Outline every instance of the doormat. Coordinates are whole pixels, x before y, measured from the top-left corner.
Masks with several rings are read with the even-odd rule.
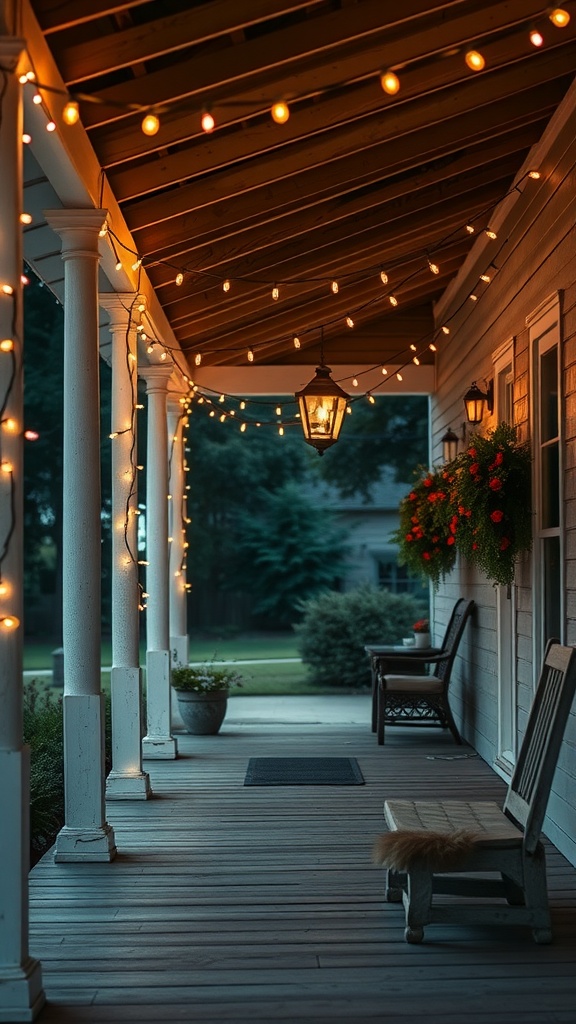
[[[356,758],[338,757],[272,758],[263,757],[249,759],[244,785],[249,786],[316,785],[331,785],[335,786],[354,785],[363,785],[365,781]]]

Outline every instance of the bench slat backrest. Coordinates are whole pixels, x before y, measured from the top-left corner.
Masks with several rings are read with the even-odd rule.
[[[550,641],[547,647],[540,677],[531,709],[526,730],[504,805],[504,812],[524,829],[524,846],[528,853],[533,853],[539,840],[547,806],[555,768],[576,689],[576,649],[562,646],[556,641]]]
[[[459,644],[468,619],[474,608],[474,600],[459,599],[453,610],[442,646],[442,651],[448,653],[449,657],[440,661],[434,669],[434,674],[444,681],[449,681],[452,668],[458,649]]]

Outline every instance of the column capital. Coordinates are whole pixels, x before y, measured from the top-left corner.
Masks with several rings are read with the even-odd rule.
[[[139,368],[139,375],[146,381],[146,393],[151,394],[157,392],[167,393],[168,384],[173,371],[172,365],[167,366],[163,365],[150,365]]]
[[[89,208],[81,209],[63,209],[43,211],[48,224],[60,237],[62,241],[62,255],[64,259],[75,255],[82,256],[99,257],[98,245],[100,232],[107,216],[107,210]]]
[[[122,328],[127,329],[131,324],[135,327],[139,324],[146,305],[145,297],[131,292],[119,292],[101,293],[99,295],[99,304],[110,316],[109,328],[112,332],[116,328]]]
[[[26,47],[26,41],[22,39],[12,36],[8,36],[0,34],[0,60],[6,70],[16,70],[17,65],[21,55],[24,51]]]

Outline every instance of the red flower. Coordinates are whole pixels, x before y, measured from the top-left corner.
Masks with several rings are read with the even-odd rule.
[[[413,539],[411,534],[409,533],[405,536],[405,540],[409,542],[411,542]]]
[[[414,524],[418,524],[418,520],[419,521],[417,516],[413,516],[412,518],[411,516],[411,522]]]
[[[449,536],[446,541],[447,545],[452,545],[455,543],[455,539],[454,536]]]
[[[478,546],[477,542],[475,540],[472,544],[472,548],[473,550],[477,550]]]
[[[435,502],[438,497],[439,496],[437,492],[431,492],[428,496],[428,501],[432,503]]]
[[[491,520],[495,523],[501,522],[504,516],[503,511],[499,510],[494,510],[490,515]]]
[[[506,550],[509,545],[510,547],[511,541],[508,537],[503,537],[500,544],[500,550],[502,551]]]
[[[503,453],[504,452],[500,451],[496,454],[495,461],[495,465],[498,466],[502,464],[504,457]]]
[[[429,552],[427,551],[425,551],[424,553],[423,551],[422,558],[425,560],[430,560],[431,556]]]
[[[432,541],[433,543],[437,543],[439,541],[439,537],[436,535],[432,537]]]
[[[489,480],[489,486],[491,490],[495,491],[499,491],[503,485],[501,480],[497,477],[494,477]]]
[[[431,487],[433,483],[433,480],[429,477],[428,477],[424,479],[423,483],[425,487]]]
[[[409,499],[410,501],[414,501],[417,500],[417,495],[413,490],[409,495]]]
[[[477,452],[475,448],[474,447],[470,447],[468,450],[468,454],[473,458],[475,458],[477,454]]]
[[[477,474],[479,470],[479,464],[476,462],[469,467],[469,471],[472,476],[473,474],[473,476]]]

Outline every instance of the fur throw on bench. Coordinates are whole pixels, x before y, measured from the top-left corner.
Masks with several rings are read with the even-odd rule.
[[[441,833],[424,830],[420,831],[404,830],[392,831],[378,837],[374,843],[373,858],[374,862],[396,872],[407,872],[417,867],[424,868],[431,871],[447,871],[458,866],[463,856],[471,852],[480,836],[469,830],[460,829],[449,833]]]

